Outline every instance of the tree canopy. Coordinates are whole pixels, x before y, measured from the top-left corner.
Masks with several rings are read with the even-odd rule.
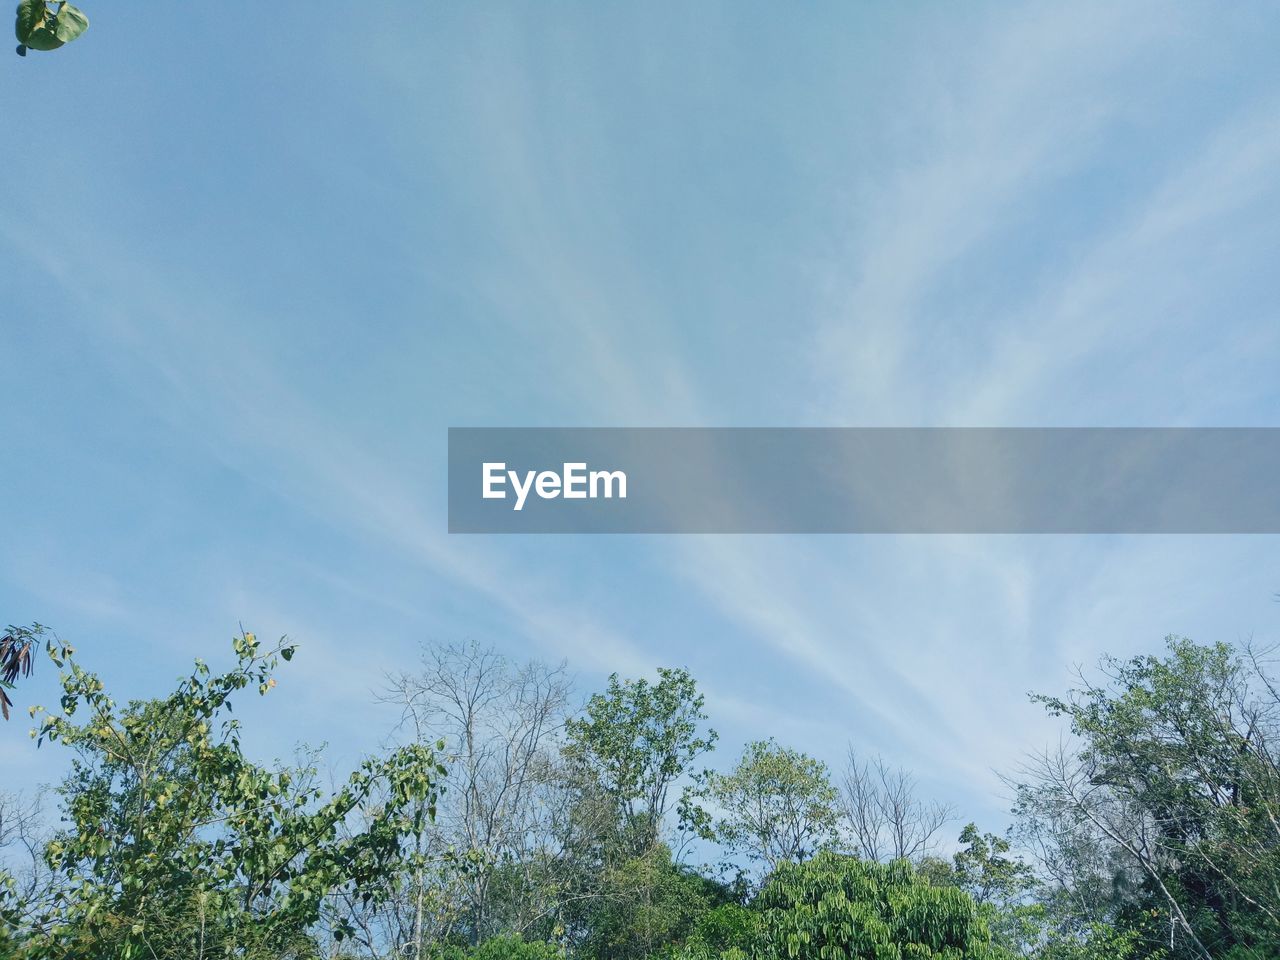
[[[29,670],[41,638],[63,691],[57,710],[32,709],[36,744],[68,748],[68,772],[55,794],[61,823],[43,823],[37,805],[0,794],[0,957],[311,958],[446,960],[807,960],[1168,960],[1268,958],[1280,954],[1280,775],[1280,702],[1266,651],[1170,639],[1165,654],[1108,660],[1067,693],[1032,698],[1067,723],[1068,738],[1007,776],[1016,798],[1010,830],[998,834],[967,823],[942,855],[951,808],[921,795],[910,772],[850,748],[843,770],[773,739],[750,741],[726,766],[716,764],[704,697],[686,669],[664,667],[653,677],[612,677],[576,711],[565,666],[517,662],[477,644],[427,646],[420,663],[389,676],[381,698],[403,712],[384,749],[343,778],[324,780],[312,748],[290,763],[264,764],[245,754],[232,702],[247,694],[270,696],[297,647],[285,640],[267,648],[248,632],[233,639],[231,666],[219,671],[199,660],[168,694],[119,704],[69,646],[34,627],[8,630],[3,650],[9,684]]]

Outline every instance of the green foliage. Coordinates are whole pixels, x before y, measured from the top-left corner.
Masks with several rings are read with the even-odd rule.
[[[1058,929],[1048,929],[1034,951],[1037,960],[1158,960],[1166,955],[1164,950],[1143,945],[1143,933],[1134,929],[1120,929],[1111,924],[1099,922],[1088,924],[1077,932],[1065,932]]]
[[[672,944],[683,941],[723,894],[717,884],[673,863],[669,849],[663,845],[655,845],[643,854],[605,868],[585,919],[586,935],[579,944],[581,955],[602,960],[638,960],[652,956]]]
[[[1031,868],[1019,859],[1010,855],[1011,845],[1009,839],[993,834],[981,834],[975,824],[969,823],[962,831],[959,838],[964,847],[953,856],[954,870],[958,884],[969,893],[977,903],[1011,903],[1021,898],[1027,891],[1033,879]]]
[[[217,676],[201,661],[166,699],[131,702],[122,709],[106,693],[101,679],[81,668],[68,646],[50,650],[56,666],[63,667],[61,713],[53,714],[36,707],[38,742],[62,743],[76,753],[62,791],[65,826],[46,847],[46,861],[59,880],[52,896],[25,922],[28,957],[109,956],[120,958],[309,957],[317,951],[311,937],[325,899],[341,889],[369,897],[400,859],[402,839],[425,829],[434,809],[437,779],[443,772],[431,748],[417,743],[365,763],[333,794],[319,788],[311,770],[267,770],[248,761],[241,752],[239,723],[229,717],[232,695],[249,687],[264,695],[277,685],[272,673],[279,657],[290,660],[295,649],[283,644],[265,653],[252,633],[234,639],[235,668]],[[341,938],[352,931],[339,920],[334,934]]]
[[[733,853],[742,854],[773,869],[782,863],[803,860],[834,840],[838,821],[836,789],[831,785],[825,764],[798,751],[780,746],[771,740],[748,743],[736,767],[729,773],[708,772],[699,777],[698,789],[692,792],[682,805],[682,819],[705,839],[716,841]],[[707,802],[718,814],[709,814],[698,802]]]
[[[591,697],[582,716],[565,724],[569,740],[565,755],[599,785],[615,807],[623,846],[629,854],[644,854],[655,842],[669,805],[669,792],[674,782],[688,770],[693,760],[713,747],[718,735],[712,730],[702,731],[705,722],[704,699],[691,676],[683,669],[660,668],[657,685],[643,679],[622,681],[612,674],[606,692]]]
[[[1154,960],[1163,954],[1144,945],[1142,931],[1129,927],[1121,929],[1102,921],[1083,921],[1077,908],[1055,890],[1038,879],[1030,865],[1011,853],[1012,845],[1008,838],[980,831],[972,822],[963,829],[959,839],[964,846],[954,855],[949,880],[971,895],[992,932],[993,944],[1011,957],[1034,957],[1038,960],[1126,960],[1139,957]]]
[[[18,53],[24,56],[27,49],[46,51],[55,49],[79,37],[88,28],[89,20],[82,11],[64,0],[51,6],[43,0],[20,0],[16,11],[15,34],[19,43]]]
[[[1167,941],[1173,930],[1176,954],[1194,957],[1221,956],[1234,949],[1270,956],[1280,951],[1280,828],[1280,697],[1259,656],[1246,657],[1224,644],[1198,645],[1182,638],[1169,638],[1167,655],[1104,660],[1105,682],[1088,682],[1065,697],[1036,697],[1052,714],[1067,717],[1081,747],[1071,756],[1043,760],[1032,783],[1023,784],[1018,801],[1024,817],[1056,819],[1061,834],[1079,849],[1091,842],[1112,853],[1127,869],[1132,880],[1112,912],[1134,929],[1150,926],[1152,938]]]
[[[662,960],[756,960],[757,955],[739,947],[730,947],[723,950],[715,950],[698,943],[690,943],[673,948],[668,952],[662,955]]]
[[[1031,899],[1038,886],[1032,867],[1011,853],[1011,843],[1008,838],[989,833],[982,834],[974,823],[965,826],[958,838],[964,846],[953,856],[951,881],[972,897],[991,928],[994,943],[1014,953],[1027,953],[1044,940],[1048,922],[1045,908]]]
[[[1279,694],[1255,655],[1172,640],[1168,656],[1108,662],[1108,680],[1042,703],[1071,722],[1073,745],[1043,756],[1018,787],[1017,829],[1005,837],[965,826],[955,856],[883,864],[833,853],[837,796],[821,762],[769,740],[750,743],[729,773],[691,770],[714,742],[695,683],[684,670],[660,670],[658,682],[610,680],[557,740],[557,688],[525,683],[516,698],[496,698],[491,660],[465,660],[491,682],[460,688],[489,696],[483,722],[470,713],[458,739],[472,744],[447,823],[436,823],[443,743],[425,744],[441,713],[424,708],[415,718],[415,742],[365,763],[336,789],[322,789],[310,762],[266,768],[244,758],[230,702],[243,691],[272,692],[277,661],[293,659],[292,645],[266,650],[249,633],[234,640],[235,667],[217,676],[200,660],[169,696],[118,706],[64,644],[44,643],[62,678],[60,710],[33,709],[36,743],[69,746],[72,767],[61,788],[63,825],[42,849],[44,868],[21,882],[0,870],[0,958],[80,957],[311,960],[402,956],[426,960],[1159,960],[1280,956],[1274,891],[1280,888]],[[692,776],[679,810],[684,823],[738,858],[739,884],[729,887],[677,863],[661,837],[672,789]],[[0,641],[0,683],[29,673],[41,627],[10,628]],[[766,866],[766,878],[753,900],[742,866],[747,858]],[[525,744],[527,762],[507,763],[510,744]],[[1036,854],[1039,873],[1015,853],[1014,842]],[[482,883],[483,915],[463,893]]]
[[[686,942],[670,950],[671,960],[744,960],[758,956],[761,949],[761,915],[756,911],[736,903],[725,903],[705,913],[698,918]]]
[[[477,946],[469,948],[457,947],[447,948],[433,955],[432,960],[562,960],[564,953],[561,949],[553,944],[526,940],[519,936],[498,936],[485,941]]]
[[[991,945],[990,934],[972,898],[957,888],[935,887],[920,879],[906,860],[880,865],[825,851],[806,863],[782,865],[769,880],[756,903],[761,912],[764,944],[760,956],[780,960],[982,960],[1000,955]]]

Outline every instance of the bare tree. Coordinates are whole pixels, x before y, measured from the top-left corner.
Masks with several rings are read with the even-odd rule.
[[[879,757],[864,761],[851,745],[841,785],[841,808],[849,846],[856,855],[868,860],[883,861],[898,859],[918,861],[935,851],[938,833],[954,816],[952,808],[942,803],[923,800],[919,797],[914,776],[904,769],[891,766]]]
[[[41,821],[39,804],[33,799],[11,793],[0,793],[0,877],[9,883],[13,902],[27,919],[34,919],[53,892],[52,878],[44,856],[45,846],[48,838]]]
[[[425,647],[419,671],[390,677],[382,699],[402,706],[404,728],[421,740],[445,740],[448,774],[432,843],[467,856],[469,869],[459,872],[465,931],[475,943],[492,933],[498,923],[519,923],[519,917],[500,917],[495,881],[502,872],[505,898],[514,886],[516,900],[532,895],[520,874],[549,857],[548,814],[547,791],[555,789],[556,759],[571,689],[565,665],[551,666],[534,661],[519,665],[491,648],[471,643]],[[422,921],[427,899],[420,885],[417,895],[414,941],[423,941]],[[536,914],[542,907],[508,902],[501,910]]]
[[[1019,806],[1022,817],[1032,815],[1054,827],[1053,843],[1047,850],[1060,864],[1079,846],[1097,848],[1110,844],[1130,859],[1112,877],[1135,871],[1148,879],[1169,909],[1172,926],[1187,938],[1196,956],[1208,958],[1212,955],[1198,937],[1175,892],[1164,881],[1176,869],[1177,855],[1162,842],[1163,824],[1144,807],[1101,783],[1089,761],[1062,745],[1030,756],[1019,771]],[[1076,870],[1069,870],[1063,887],[1081,897],[1086,879]],[[1115,858],[1110,856],[1101,862],[1114,870]],[[1042,866],[1054,862],[1041,858]]]

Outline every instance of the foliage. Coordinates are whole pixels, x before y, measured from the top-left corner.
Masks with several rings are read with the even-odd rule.
[[[1260,652],[1171,641],[1167,656],[1105,661],[1106,679],[1039,702],[1070,721],[1073,741],[1037,757],[1016,781],[1016,827],[1003,836],[966,825],[950,858],[931,853],[950,810],[921,798],[908,771],[851,756],[838,790],[822,762],[771,740],[749,743],[729,772],[695,771],[695,763],[715,744],[695,682],[684,670],[661,670],[657,682],[612,678],[577,717],[566,718],[569,691],[562,668],[515,664],[477,645],[430,649],[420,670],[393,678],[391,697],[403,709],[405,745],[365,764],[335,789],[321,789],[311,759],[269,769],[245,759],[230,702],[241,690],[272,691],[277,659],[291,660],[295,648],[284,643],[267,651],[248,633],[234,640],[235,667],[216,676],[200,661],[166,698],[117,705],[61,641],[44,644],[62,674],[61,711],[34,710],[37,742],[71,747],[71,770],[60,790],[64,822],[44,838],[29,806],[0,798],[0,848],[38,856],[24,874],[0,872],[0,957],[65,957],[404,960],[1033,960],[1247,960],[1280,955],[1276,919],[1280,848],[1280,696]],[[684,781],[680,819],[725,852],[739,879],[729,886],[683,864],[672,853],[671,797]],[[41,628],[10,628],[0,647],[0,680],[10,683],[29,671]],[[765,872],[759,885],[746,882],[749,861]]]
[[[7,692],[13,689],[18,678],[30,676],[34,666],[36,641],[45,633],[44,627],[37,623],[29,627],[18,627],[10,625],[0,639],[0,715],[8,721],[13,703]]]
[[[1119,928],[1108,923],[1097,922],[1088,924],[1079,932],[1066,932],[1051,927],[1044,932],[1044,937],[1034,946],[1034,956],[1039,960],[1139,960],[1158,960],[1165,955],[1164,950],[1143,945],[1141,931],[1131,928]]]
[[[999,956],[991,945],[990,935],[971,897],[957,888],[932,886],[920,878],[906,860],[880,865],[827,851],[804,863],[781,865],[759,896],[765,946],[760,956],[782,960],[901,960],[912,958],[947,960],[974,960]]]
[[[469,948],[455,947],[445,948],[433,956],[432,960],[562,960],[564,955],[562,950],[552,944],[534,941],[527,941],[518,935],[501,935],[489,939],[474,947]]]
[[[706,772],[698,778],[698,787],[682,806],[682,816],[704,839],[716,841],[732,853],[742,854],[773,869],[782,863],[801,861],[835,840],[838,818],[836,789],[831,785],[825,765],[818,760],[770,741],[749,742],[734,769],[728,773]],[[718,814],[710,814],[699,803],[708,803]]]
[[[1068,885],[1094,893],[1095,912],[1087,920],[1112,922],[1147,933],[1150,943],[1173,941],[1174,956],[1217,957],[1234,950],[1273,956],[1280,947],[1280,699],[1261,654],[1169,638],[1167,655],[1104,660],[1102,682],[1087,681],[1065,697],[1036,697],[1052,714],[1067,717],[1080,747],[1042,754],[1030,765],[1020,783],[1018,812],[1029,834],[1045,838],[1044,824],[1053,826],[1046,845],[1058,864],[1068,867]]]
[[[958,884],[970,894],[978,904],[993,903],[1009,904],[1016,901],[1025,893],[1033,879],[1031,868],[1019,859],[1010,855],[1011,843],[1007,838],[988,833],[982,835],[975,824],[969,823],[962,831],[959,838],[964,847],[953,856],[955,874]]]
[[[51,7],[45,0],[20,0],[17,7],[15,27],[15,34],[19,44],[18,53],[24,57],[27,49],[46,51],[56,49],[82,35],[89,25],[88,19],[83,12],[65,0],[60,0]]]
[[[1034,870],[1024,861],[1011,853],[1012,845],[1008,838],[989,833],[981,833],[975,824],[969,822],[958,837],[963,847],[952,856],[952,881],[972,897],[990,926],[994,943],[1016,953],[1026,953],[1044,939],[1047,913],[1042,905],[1030,901],[1037,888]]]
[[[672,960],[743,960],[757,956],[761,948],[760,935],[761,914],[738,903],[725,903],[705,913],[698,919],[685,943],[671,949]]]
[[[429,746],[414,744],[365,763],[335,793],[325,794],[308,770],[265,770],[242,755],[239,723],[228,717],[234,693],[255,685],[261,696],[273,688],[277,656],[290,660],[295,648],[283,644],[265,653],[252,633],[234,639],[235,668],[217,676],[201,661],[167,698],[116,705],[96,675],[82,669],[68,646],[50,651],[56,665],[63,668],[61,714],[35,709],[38,742],[59,742],[76,752],[62,791],[65,825],[46,847],[47,862],[60,878],[55,894],[27,922],[29,957],[99,956],[169,958],[236,956],[307,957],[316,953],[311,936],[325,898],[338,889],[377,890],[376,880],[398,861],[404,836],[426,829],[442,769]],[[341,826],[360,811],[370,814],[362,831],[344,834]],[[429,805],[415,817],[406,815],[420,798]],[[367,809],[373,797],[382,796],[378,811]]]
[[[590,902],[590,910],[586,917],[586,935],[579,943],[580,955],[603,960],[641,960],[657,953],[668,945],[682,941],[694,930],[697,923],[725,895],[719,885],[673,863],[669,848],[659,843],[643,854],[604,868],[598,893]]]
[[[610,676],[607,690],[590,698],[581,718],[571,719],[566,726],[568,740],[566,755],[601,787],[616,809],[621,844],[629,854],[643,855],[656,841],[669,805],[669,791],[697,757],[713,748],[718,735],[712,730],[705,730],[704,700],[691,676],[683,669],[659,668],[659,682],[651,685],[646,679],[621,681],[616,674]]]
[[[1031,956],[1043,960],[1124,960],[1141,956],[1148,960],[1156,960],[1162,952],[1142,947],[1141,932],[1132,928],[1121,929],[1102,921],[1082,921],[1077,911],[1053,887],[1037,878],[1031,865],[1012,853],[1012,843],[1007,837],[981,832],[972,822],[963,829],[959,841],[965,845],[953,856],[951,881],[971,895],[992,931],[993,943],[1011,956]]]

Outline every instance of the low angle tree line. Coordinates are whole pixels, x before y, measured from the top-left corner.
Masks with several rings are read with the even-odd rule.
[[[0,681],[8,694],[41,654],[60,675],[62,696],[56,709],[30,708],[37,744],[68,753],[68,773],[51,796],[0,798],[0,957],[325,958],[672,960],[986,958],[1265,958],[1280,955],[1280,699],[1267,651],[1170,639],[1163,655],[1106,660],[1067,693],[1033,698],[1064,723],[1062,740],[1005,775],[1014,803],[1008,827],[989,833],[921,793],[910,771],[852,749],[836,771],[798,748],[765,739],[725,752],[693,677],[682,669],[660,669],[652,678],[612,678],[579,706],[566,666],[519,661],[476,644],[428,646],[416,667],[387,677],[378,697],[401,717],[383,750],[343,776],[320,770],[318,751],[304,749],[292,763],[260,765],[244,755],[233,699],[269,695],[297,648],[243,634],[233,641],[234,665],[219,673],[201,660],[167,695],[117,704],[67,644],[37,626],[9,629],[0,643]]]

